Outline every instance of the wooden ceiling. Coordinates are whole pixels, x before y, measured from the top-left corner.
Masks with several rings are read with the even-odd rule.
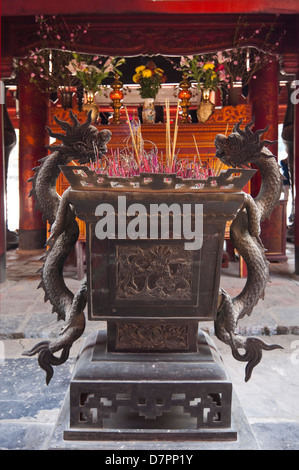
[[[50,15],[64,14],[62,15],[75,14],[85,15],[92,14],[134,14],[138,13],[147,14],[153,13],[156,14],[181,14],[246,13],[257,13],[294,14],[299,13],[299,7],[298,0],[289,0],[285,3],[280,0],[213,0],[134,0],[127,1],[121,0],[110,0],[107,2],[96,0],[90,0],[86,3],[81,0],[53,0],[50,2],[46,2],[38,0],[2,0],[1,5],[1,16],[27,16],[39,14]]]
[[[43,2],[35,0],[2,0],[1,9],[2,18],[1,25],[1,57],[1,68],[2,78],[11,77],[13,57],[23,57],[30,48],[37,47],[35,14],[62,14],[70,29],[76,25],[91,23],[83,42],[78,45],[81,52],[103,55],[116,55],[126,57],[135,57],[141,55],[154,55],[177,56],[221,50],[232,47],[237,21],[241,13],[246,13],[246,19],[252,32],[263,23],[271,24],[275,19],[277,31],[286,31],[281,52],[286,59],[288,71],[292,73],[297,68],[299,45],[299,0],[289,0],[285,3],[277,0],[252,1],[210,0],[185,1],[171,0],[135,0],[128,2],[121,0],[111,0],[107,2],[92,0],[85,2],[74,0]],[[261,46],[262,38],[255,37],[255,42],[248,45]]]

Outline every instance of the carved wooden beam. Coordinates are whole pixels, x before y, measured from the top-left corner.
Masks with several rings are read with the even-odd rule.
[[[119,15],[67,16],[63,17],[70,29],[76,25],[85,25],[90,22],[90,28],[80,44],[76,45],[81,52],[103,55],[134,56],[144,54],[180,55],[209,52],[231,48],[233,44],[233,39],[239,15],[225,15],[225,21],[223,15],[191,15],[187,14],[181,15],[135,15]],[[4,17],[3,26],[5,38],[3,45],[2,56],[24,56],[30,48],[39,47],[35,35],[36,25],[33,17]],[[259,28],[262,23],[272,25],[276,15],[252,15],[245,20],[248,24],[247,35]],[[255,35],[248,41],[248,45],[262,46],[263,37]],[[277,23],[277,33],[285,27],[286,21],[292,21],[290,17],[284,18]]]

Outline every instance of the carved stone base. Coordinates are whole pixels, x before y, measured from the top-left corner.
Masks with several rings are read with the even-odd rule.
[[[202,331],[198,334],[197,352],[179,353],[155,353],[151,352],[139,353],[107,352],[106,341],[106,333],[98,332],[88,337],[77,362],[70,385],[70,412],[69,423],[64,432],[64,440],[87,440],[91,441],[112,440],[149,440],[153,439],[172,440],[180,439],[213,440],[237,440],[237,433],[232,424],[231,415],[232,385],[223,367],[222,362],[213,343]]]

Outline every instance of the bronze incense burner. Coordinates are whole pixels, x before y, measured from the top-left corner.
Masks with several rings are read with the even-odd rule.
[[[262,351],[279,347],[275,345],[268,345],[258,338],[244,338],[234,333],[238,320],[250,312],[263,294],[268,278],[268,266],[259,237],[260,222],[268,215],[279,198],[281,179],[277,162],[259,138],[264,131],[253,134],[248,125],[243,131],[238,123],[230,137],[217,136],[215,142],[218,158],[233,167],[216,176],[200,180],[184,180],[173,174],[142,174],[129,178],[115,178],[98,174],[83,164],[93,156],[96,144],[98,154],[105,153],[110,137],[110,131],[98,131],[91,125],[90,116],[82,126],[71,112],[73,125],[59,121],[66,134],[50,134],[62,140],[62,145],[52,147],[55,152],[44,160],[33,178],[33,192],[39,205],[52,225],[48,251],[42,273],[41,284],[60,319],[64,319],[65,326],[60,337],[53,341],[43,341],[25,354],[32,355],[38,353],[40,366],[46,371],[48,384],[53,374],[53,368],[66,360],[73,342],[83,333],[85,322],[84,307],[88,304],[88,319],[107,321],[107,331],[96,332],[87,338],[78,359],[70,384],[69,422],[63,437],[68,440],[143,439],[176,439],[183,438],[210,440],[237,439],[237,433],[231,418],[232,385],[216,349],[209,337],[198,328],[199,322],[214,320],[217,337],[229,345],[235,358],[246,362],[246,381],[250,378],[253,369],[261,359]],[[234,299],[220,288],[220,273],[225,226],[232,219],[231,239],[247,264],[248,278],[243,291]],[[66,288],[62,273],[63,263],[79,236],[75,216],[86,223],[87,278],[77,293],[73,294]],[[261,171],[264,185],[258,198],[254,200],[241,190],[257,170],[245,169],[253,161]],[[61,198],[54,195],[53,188],[61,170],[71,185]],[[67,165],[76,157],[80,166]]]

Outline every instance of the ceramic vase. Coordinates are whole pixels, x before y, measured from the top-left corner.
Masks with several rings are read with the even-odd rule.
[[[142,118],[143,124],[154,124],[155,122],[155,115],[156,115],[154,102],[154,98],[145,98],[142,110]]]

